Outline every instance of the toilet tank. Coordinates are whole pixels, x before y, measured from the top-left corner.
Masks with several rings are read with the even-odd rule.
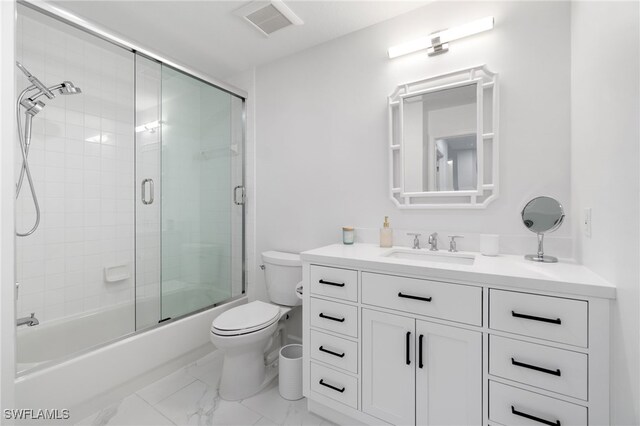
[[[270,300],[274,303],[287,306],[295,306],[301,304],[301,300],[296,296],[295,287],[302,279],[302,263],[299,254],[288,253],[275,251],[262,252],[262,258],[264,265],[266,284]]]

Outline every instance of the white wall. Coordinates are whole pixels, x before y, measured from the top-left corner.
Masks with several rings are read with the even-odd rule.
[[[640,280],[640,177],[639,168],[640,154],[639,107],[640,87],[639,51],[640,47],[639,10],[638,2],[574,2],[572,6],[571,32],[572,36],[572,190],[574,210],[576,253],[585,265],[617,286],[617,297],[612,310],[612,341],[611,425],[640,425],[640,314],[638,309]],[[592,237],[584,237],[580,224],[583,208],[592,208]]]
[[[15,183],[13,165],[15,146],[14,102],[15,96],[14,64],[15,29],[14,25],[15,1],[1,1],[0,6],[0,59],[0,140],[4,143],[0,143],[0,409],[14,408],[15,348],[15,303],[14,284],[15,280],[14,269],[14,205],[12,201],[15,193]]]
[[[261,67],[256,70],[256,112],[257,252],[273,249],[296,252],[340,241],[340,226],[345,225],[378,229],[385,215],[390,215],[393,228],[426,232],[489,233],[521,237],[526,244],[518,250],[534,250],[535,238],[525,230],[519,218],[519,210],[529,198],[543,194],[556,196],[569,211],[570,119],[569,91],[570,85],[570,4],[563,2],[436,2],[412,12]],[[387,142],[387,97],[398,84],[482,63],[500,74],[501,110],[501,196],[484,211],[401,211],[394,208],[388,197]],[[488,15],[495,16],[496,28],[492,31],[452,43],[447,54],[429,58],[424,52],[390,60],[385,56],[388,47],[435,30],[464,23]],[[563,226],[554,236],[570,239],[570,224]],[[256,294],[266,297],[261,275],[257,273]],[[460,245],[464,250],[470,240],[465,238]]]

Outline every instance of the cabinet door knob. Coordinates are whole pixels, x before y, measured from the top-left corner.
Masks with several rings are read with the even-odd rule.
[[[424,366],[423,361],[423,342],[424,336],[422,333],[419,337],[419,355],[418,366],[421,370]]]

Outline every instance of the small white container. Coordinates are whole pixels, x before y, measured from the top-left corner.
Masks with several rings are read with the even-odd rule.
[[[279,355],[279,392],[282,397],[287,400],[298,400],[303,397],[302,388],[302,359],[303,353],[301,344],[290,344],[281,348]]]
[[[482,255],[489,256],[497,256],[499,253],[499,235],[495,234],[480,234],[480,251]]]

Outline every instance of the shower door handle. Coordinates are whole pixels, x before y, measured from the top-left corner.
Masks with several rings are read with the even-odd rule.
[[[147,178],[142,181],[141,186],[141,200],[143,204],[148,205],[152,204],[154,200],[154,183],[153,179]],[[149,184],[150,194],[149,192],[149,197],[147,198],[146,192],[147,183]]]
[[[246,197],[245,191],[245,187],[241,185],[234,187],[233,194],[233,200],[236,205],[244,205],[245,203],[245,195]],[[238,190],[240,190],[240,196],[238,199]]]

